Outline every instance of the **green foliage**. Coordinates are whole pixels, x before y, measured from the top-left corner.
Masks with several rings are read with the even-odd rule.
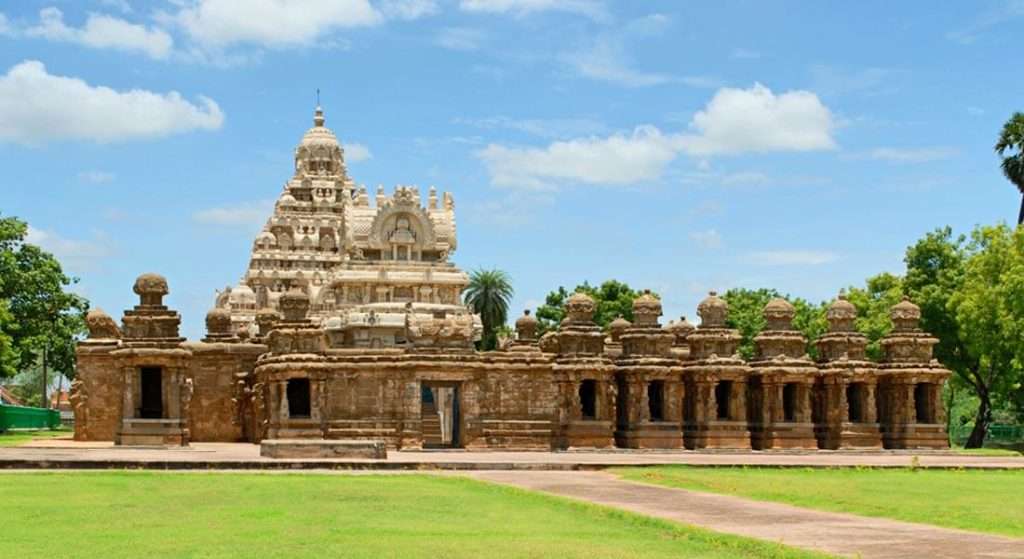
[[[813,344],[816,339],[827,330],[828,325],[824,315],[828,304],[814,304],[802,299],[782,295],[776,290],[763,288],[754,290],[741,288],[734,288],[726,292],[722,297],[729,303],[729,313],[726,326],[737,329],[742,337],[739,353],[744,359],[751,359],[755,354],[754,338],[764,329],[766,323],[763,314],[764,307],[771,299],[782,297],[794,305],[796,312],[792,325],[808,339],[808,353],[812,356],[816,356],[816,349]]]
[[[510,278],[506,272],[497,269],[487,270],[480,269],[470,273],[470,282],[464,293],[464,300],[481,318],[483,325],[483,335],[480,345],[482,350],[492,350],[496,348],[498,329],[506,324],[508,317],[508,311],[509,303],[514,293]]]
[[[1012,183],[1024,194],[1024,113],[1015,112],[1005,124],[994,147],[997,154],[1003,158],[1001,166],[1004,174],[1008,180]]]
[[[632,307],[634,299],[642,293],[633,289],[625,283],[612,279],[604,282],[597,287],[590,285],[587,281],[577,286],[571,293],[562,286],[548,294],[543,305],[536,310],[536,317],[538,321],[538,333],[542,334],[550,330],[556,329],[564,317],[564,305],[566,300],[572,293],[579,292],[586,293],[595,300],[595,310],[594,321],[603,328],[620,315],[630,321],[633,320]]]
[[[78,281],[66,276],[56,258],[34,245],[25,242],[28,230],[26,223],[13,217],[0,218],[0,377],[11,376],[21,368],[29,367],[43,359],[44,353],[49,367],[64,374],[70,378],[74,377],[74,340],[85,331],[84,315],[89,305],[84,298],[64,290]]]

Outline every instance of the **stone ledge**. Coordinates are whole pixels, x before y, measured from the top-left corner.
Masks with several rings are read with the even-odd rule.
[[[268,439],[261,442],[260,451],[260,456],[270,458],[338,458],[373,459],[382,460],[388,458],[385,441],[375,440],[299,439]]]

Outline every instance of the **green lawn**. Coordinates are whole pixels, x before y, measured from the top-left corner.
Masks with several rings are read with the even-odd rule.
[[[680,466],[647,468],[622,468],[613,471],[627,479],[695,490],[734,495],[760,500],[780,502],[808,508],[890,518],[969,530],[1024,537],[1024,471],[932,470],[849,468],[819,469],[699,468]]]
[[[1013,457],[1022,456],[1021,452],[1012,449],[992,448],[982,448],[968,449],[960,447],[955,447],[951,450],[959,454],[981,456],[1000,456]]]
[[[72,437],[73,431],[62,429],[52,430],[8,431],[0,433],[0,447],[13,446],[17,446],[33,440],[39,439],[63,437]]]
[[[742,557],[821,557],[772,543],[727,536],[614,510],[464,478],[423,475],[350,475],[116,472],[0,474],[0,501],[7,511],[0,540],[0,557],[241,557],[398,557],[402,558],[551,557],[565,558]]]

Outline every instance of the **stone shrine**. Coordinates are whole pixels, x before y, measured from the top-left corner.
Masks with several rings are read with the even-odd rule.
[[[853,329],[857,309],[841,295],[828,309],[829,331],[816,341],[817,361],[808,356],[806,339],[791,325],[796,310],[786,300],[775,299],[763,308],[767,326],[755,339],[756,355],[749,362],[739,357],[740,334],[727,326],[728,304],[713,292],[697,307],[701,322],[696,328],[684,319],[661,326],[662,303],[647,291],[634,300],[632,323],[619,317],[604,332],[594,321],[595,302],[580,292],[567,298],[562,324],[538,338],[538,322],[527,312],[515,321],[516,337],[494,352],[474,349],[482,333],[480,318],[460,302],[469,277],[448,260],[456,248],[454,197],[430,188],[424,201],[417,187],[397,186],[390,195],[378,186],[374,199],[348,176],[342,147],[317,106],[313,123],[296,148],[294,171],[253,246],[250,263],[239,284],[218,292],[206,319],[207,337],[191,342],[179,336],[180,316],[162,302],[171,290],[163,276],[144,273],[133,286],[140,302],[117,322],[97,308],[87,315],[89,334],[77,347],[78,369],[72,392],[76,440],[110,440],[123,445],[188,445],[191,441],[270,442],[268,453],[300,444],[303,440],[364,441],[363,452],[380,452],[375,440],[392,449],[444,448],[550,450],[573,448],[748,449],[944,448],[948,445],[940,390],[950,373],[931,357],[935,339],[919,329],[920,309],[907,300],[892,307],[893,331],[882,340],[884,358],[878,363],[865,358],[866,338]]]

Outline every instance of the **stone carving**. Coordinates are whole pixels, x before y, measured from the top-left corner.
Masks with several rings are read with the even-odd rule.
[[[163,297],[170,293],[166,279],[162,276],[154,273],[147,273],[139,276],[134,284],[133,291],[140,296],[141,304],[145,306],[161,306]]]
[[[114,320],[101,309],[93,308],[87,314],[85,320],[89,333],[89,339],[120,339],[122,336],[120,329]]]
[[[726,324],[726,319],[728,312],[728,306],[727,302],[719,297],[715,291],[711,291],[708,296],[699,304],[697,312],[701,319],[700,328],[724,328]]]

